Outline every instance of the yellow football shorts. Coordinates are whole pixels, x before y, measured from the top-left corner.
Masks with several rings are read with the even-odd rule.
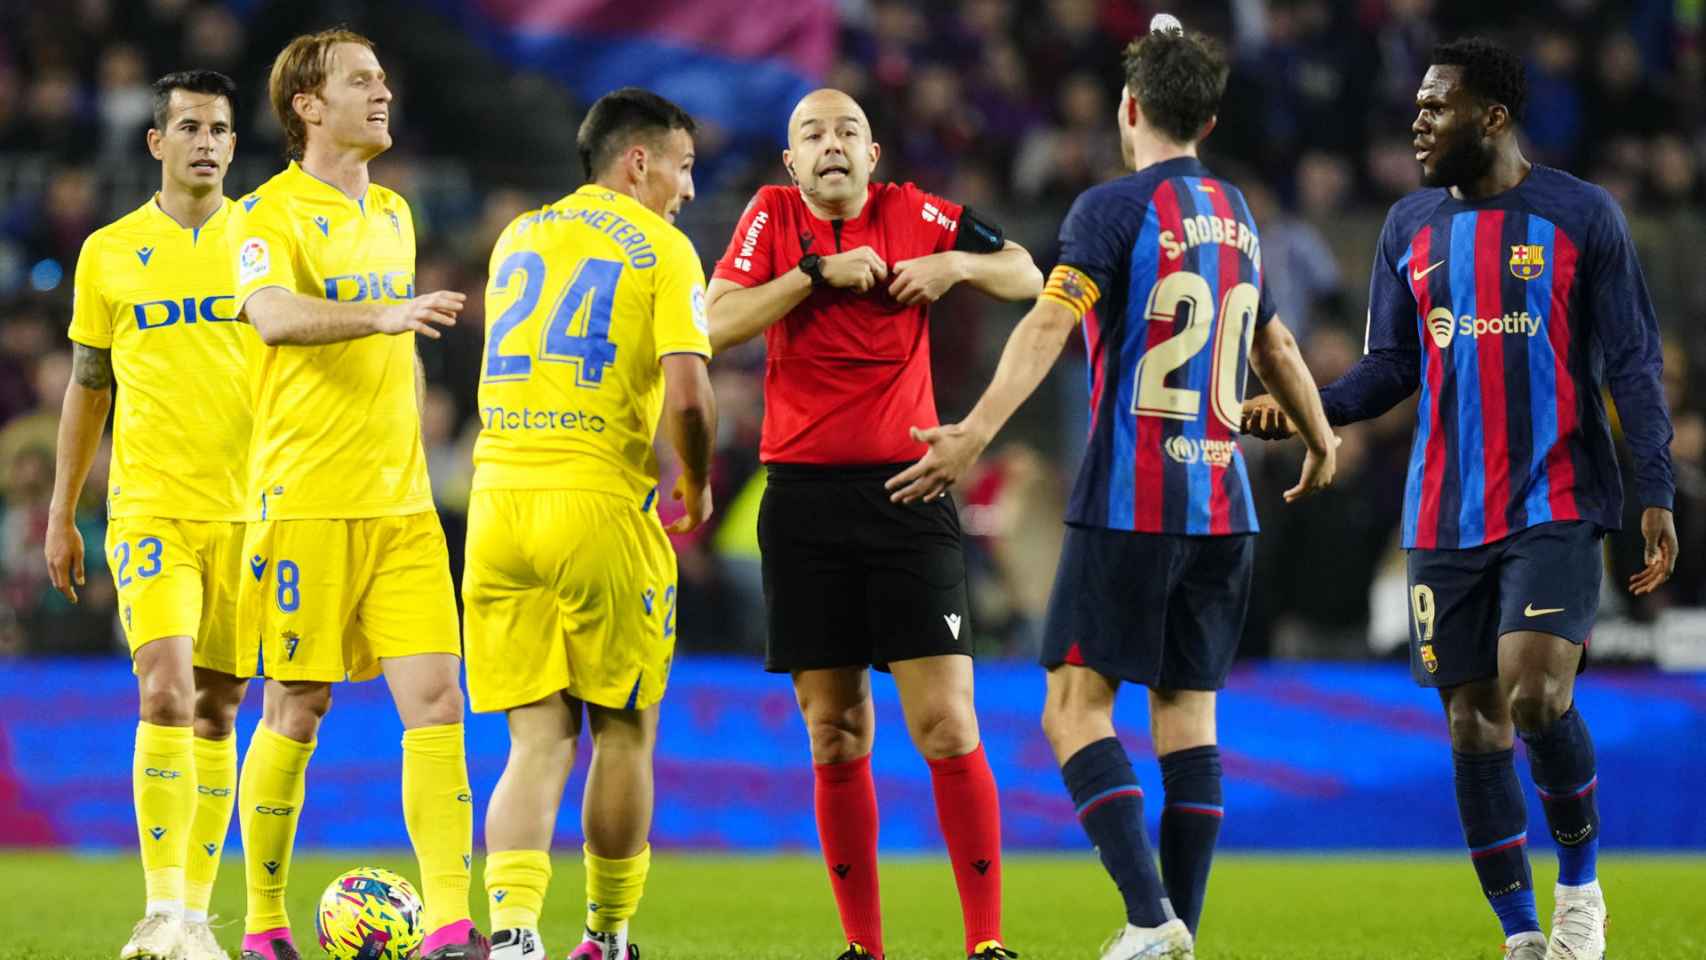
[[[132,658],[148,642],[172,636],[192,637],[193,665],[236,676],[249,676],[257,659],[254,645],[241,650],[236,627],[236,600],[242,565],[244,523],[184,520],[152,517],[127,517],[109,521],[105,545],[109,568],[117,588],[119,611]]]
[[[271,679],[329,682],[370,679],[379,674],[380,660],[429,653],[461,654],[445,536],[435,512],[401,516],[343,520],[315,519],[262,521],[250,524],[243,548],[244,568],[238,606],[238,630],[259,645],[263,674]]]
[[[592,704],[619,709],[645,709],[662,699],[674,647],[677,588],[676,557],[654,509],[615,495],[575,490],[481,490],[471,498],[463,585],[467,671],[471,706],[475,712],[499,711],[532,703],[559,692]]]

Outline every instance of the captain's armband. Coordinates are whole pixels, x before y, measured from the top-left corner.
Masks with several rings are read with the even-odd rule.
[[[1096,283],[1087,275],[1074,267],[1062,264],[1054,267],[1040,296],[1064,306],[1071,311],[1076,321],[1081,321],[1101,297]]]

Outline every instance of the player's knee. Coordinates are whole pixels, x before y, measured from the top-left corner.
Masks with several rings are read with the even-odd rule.
[[[405,725],[409,727],[426,727],[462,723],[465,713],[463,696],[459,684],[453,682],[436,685],[424,692],[415,704],[408,710]]]
[[[1513,722],[1517,729],[1527,732],[1535,732],[1546,728],[1558,719],[1568,708],[1567,698],[1542,680],[1531,683],[1521,682],[1511,691],[1510,710]]]
[[[195,695],[195,711],[194,724],[197,736],[206,739],[224,739],[234,732],[238,711],[247,687],[246,683],[237,683],[197,688]]]
[[[161,726],[190,726],[194,717],[194,691],[181,677],[153,675],[143,678],[140,683],[140,717],[144,722]]]
[[[910,723],[915,746],[926,758],[934,759],[961,756],[974,750],[978,743],[978,732],[975,714],[969,707],[955,704],[926,710]]]
[[[1495,718],[1464,705],[1448,710],[1448,729],[1453,750],[1463,753],[1486,753],[1508,748],[1512,741],[1512,733]]]
[[[1045,735],[1058,758],[1063,759],[1070,756],[1087,743],[1099,738],[1095,733],[1091,717],[1087,711],[1064,699],[1051,697],[1045,701],[1041,723]]]
[[[320,722],[329,711],[332,703],[331,684],[315,683],[273,684],[268,693],[268,698],[263,710],[263,718],[269,728],[284,737],[301,742],[311,742],[316,738]]]

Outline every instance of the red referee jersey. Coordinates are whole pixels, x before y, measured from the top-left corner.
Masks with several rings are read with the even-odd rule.
[[[766,332],[765,412],[759,458],[766,463],[835,464],[884,464],[916,460],[928,448],[909,439],[908,428],[936,426],[925,304],[903,306],[887,293],[891,278],[864,293],[826,287],[816,290]],[[899,262],[954,249],[963,208],[910,184],[871,184],[866,204],[857,218],[830,221],[818,218],[808,208],[796,187],[763,186],[749,205],[713,275],[752,288],[794,269],[807,252],[825,256],[870,245],[891,269]]]

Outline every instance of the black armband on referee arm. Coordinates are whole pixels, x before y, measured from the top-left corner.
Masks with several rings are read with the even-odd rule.
[[[954,250],[978,254],[985,254],[997,252],[1004,248],[1006,241],[1002,228],[988,220],[969,207],[962,209]]]

